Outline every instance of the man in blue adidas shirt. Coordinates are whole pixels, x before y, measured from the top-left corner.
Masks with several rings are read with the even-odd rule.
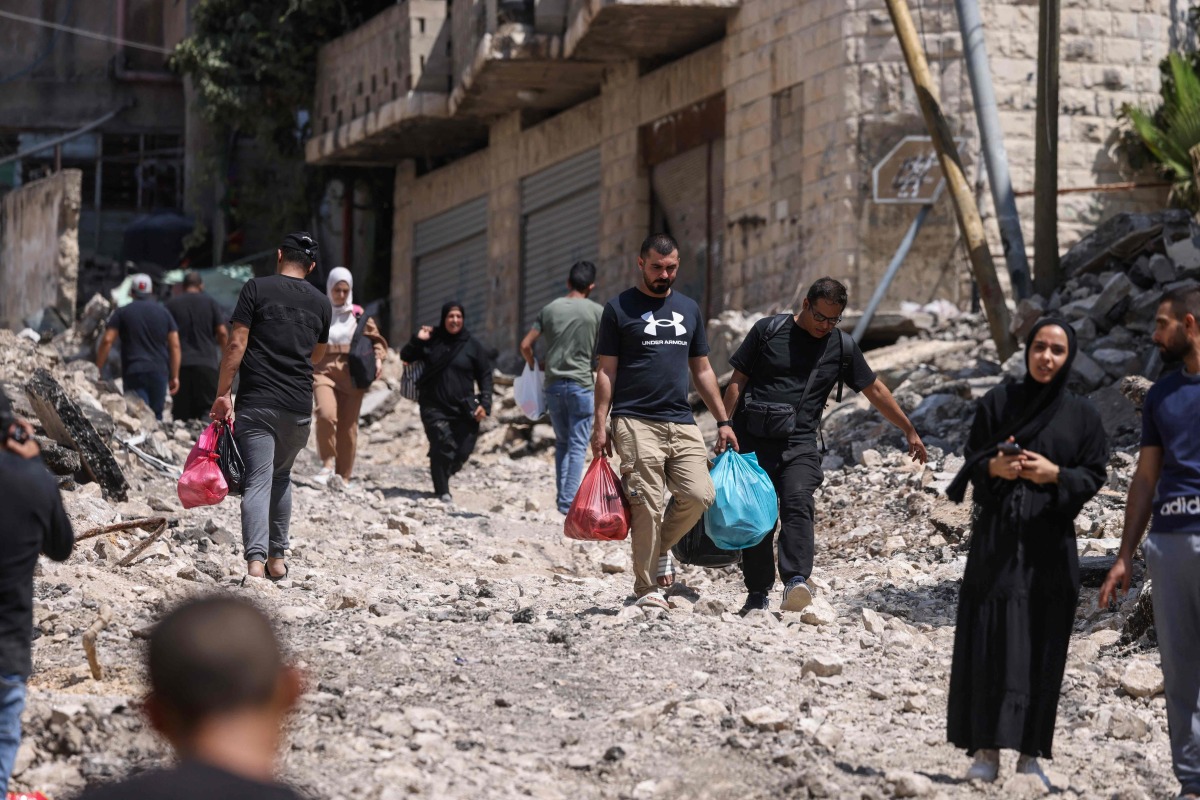
[[[1200,569],[1200,427],[1196,412],[1200,403],[1200,286],[1167,293],[1157,312],[1153,340],[1167,359],[1182,360],[1183,368],[1160,379],[1147,394],[1143,409],[1143,432],[1137,467],[1129,488],[1121,549],[1100,591],[1100,605],[1104,606],[1129,589],[1133,555],[1151,518],[1151,533],[1142,547],[1145,559],[1154,581],[1153,598],[1154,619],[1164,676],[1168,722],[1175,774],[1182,786],[1180,798],[1200,798]]]

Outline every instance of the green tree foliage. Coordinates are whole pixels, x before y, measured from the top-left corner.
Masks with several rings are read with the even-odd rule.
[[[1190,150],[1200,144],[1200,49],[1187,54],[1172,53],[1160,63],[1162,103],[1152,111],[1125,104],[1119,116],[1129,121],[1131,127],[1123,132],[1118,147],[1132,168],[1139,169],[1152,163],[1172,180],[1172,201],[1193,211],[1200,211],[1200,188],[1196,184]],[[1200,34],[1200,6],[1189,10],[1190,27]]]
[[[226,209],[234,229],[249,224],[264,225],[274,233],[289,227],[308,223],[320,184],[314,171],[303,168],[303,144],[310,132],[302,112],[310,107],[314,94],[318,51],[320,46],[352,29],[391,5],[395,0],[202,0],[193,11],[192,35],[178,45],[171,59],[172,69],[192,78],[201,112],[214,129],[214,152],[205,153],[210,171],[228,174],[231,155],[236,147],[254,147],[251,173],[231,176]]]

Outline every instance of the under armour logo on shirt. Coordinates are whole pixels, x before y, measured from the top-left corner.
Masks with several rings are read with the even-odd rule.
[[[672,320],[659,320],[654,317],[653,312],[647,312],[640,317],[647,322],[644,331],[647,335],[656,335],[659,327],[673,327],[675,331],[675,336],[683,336],[687,333],[687,329],[683,324],[684,316],[677,312],[671,312]]]

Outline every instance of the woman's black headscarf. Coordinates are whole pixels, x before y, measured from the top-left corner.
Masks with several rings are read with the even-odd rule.
[[[426,365],[422,377],[435,375],[441,372],[454,358],[469,339],[470,335],[465,326],[465,310],[461,302],[455,301],[448,301],[442,308],[439,326],[434,329],[425,361]],[[456,333],[452,334],[445,329],[446,320],[450,312],[455,309],[459,310],[464,316],[464,326]]]
[[[1027,335],[1025,346],[1026,375],[1022,381],[1009,389],[1010,399],[1008,406],[1012,419],[999,430],[986,445],[977,451],[964,453],[966,461],[946,491],[947,497],[956,503],[962,501],[973,470],[983,460],[993,457],[998,445],[1013,437],[1018,444],[1029,442],[1049,424],[1064,402],[1067,394],[1066,387],[1077,350],[1075,330],[1066,320],[1048,316],[1038,321]],[[1034,339],[1039,331],[1048,326],[1058,326],[1067,334],[1068,352],[1064,365],[1049,383],[1040,383],[1030,374],[1029,363]]]

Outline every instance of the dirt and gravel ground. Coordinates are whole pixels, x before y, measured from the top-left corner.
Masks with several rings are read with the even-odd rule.
[[[818,500],[817,601],[806,615],[735,614],[744,598],[738,572],[683,569],[670,613],[629,607],[628,543],[579,543],[564,539],[553,503],[553,464],[547,451],[514,461],[502,452],[483,452],[455,479],[453,507],[426,496],[425,441],[407,401],[364,432],[359,482],[344,492],[302,482],[295,492],[291,578],[275,586],[257,580],[242,588],[237,501],[183,512],[169,478],[129,464],[133,500],[109,505],[93,483],[64,494],[77,529],[160,512],[178,523],[129,568],[114,565],[143,533],[104,536],[82,543],[67,564],[42,563],[37,580],[35,666],[15,786],[65,798],[76,788],[161,764],[168,750],[144,728],[136,710],[144,630],[171,604],[194,593],[229,590],[259,601],[278,622],[281,638],[308,676],[309,689],[289,734],[282,775],[315,798],[503,798],[1034,797],[1042,793],[1035,780],[1012,777],[1012,755],[997,785],[960,783],[967,759],[944,741],[944,713],[957,589],[964,559],[965,511],[940,500],[935,489],[954,465],[938,455],[926,470],[908,465],[885,443],[828,472]],[[1095,589],[1086,589],[1061,700],[1054,761],[1046,764],[1057,795],[1068,797],[1167,797],[1177,787],[1171,776],[1163,699],[1125,674],[1131,663],[1157,681],[1157,653],[1146,644],[1118,645],[1123,617],[1095,609]],[[98,638],[105,679],[91,678],[79,639],[106,604],[115,620]],[[1092,538],[1106,536],[1120,494],[1110,490],[1085,512]],[[296,473],[313,474],[316,459],[305,453]],[[169,446],[182,453],[188,433],[180,430]],[[491,434],[492,447],[510,434]]]

